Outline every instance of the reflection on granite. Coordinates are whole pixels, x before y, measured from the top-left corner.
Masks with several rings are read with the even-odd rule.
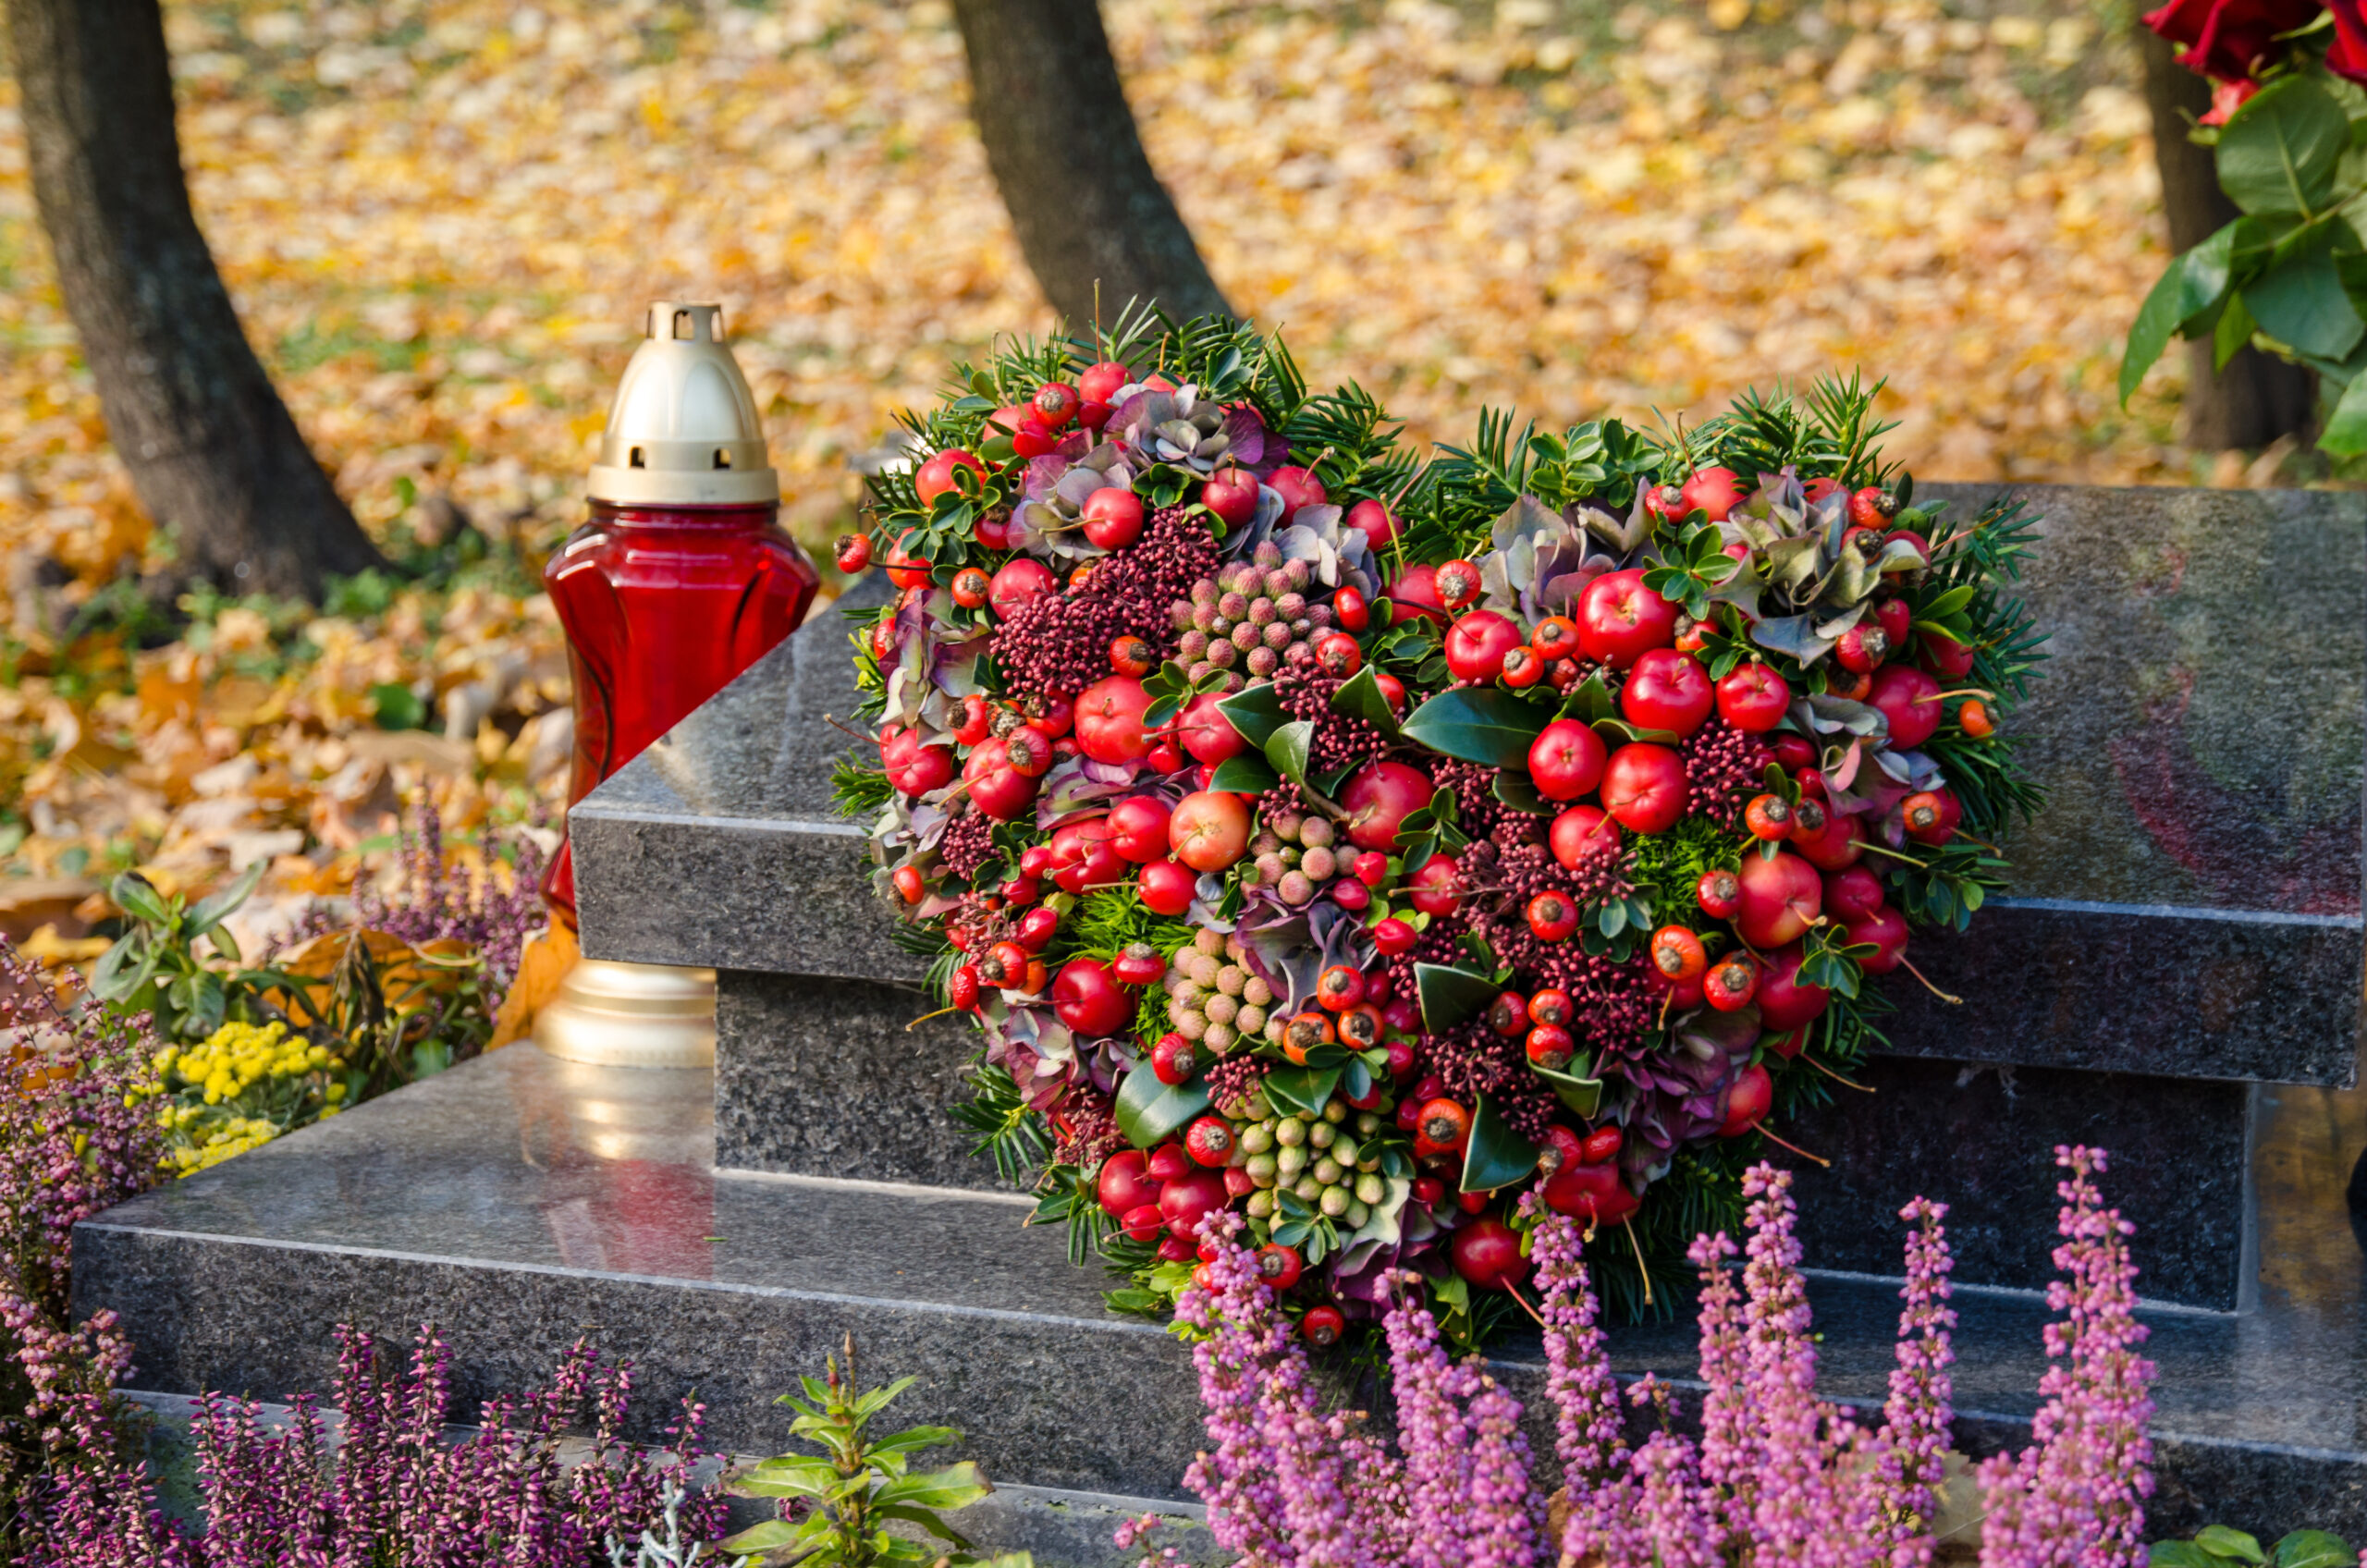
[[[643,1436],[655,1435],[676,1391],[697,1388],[717,1443],[743,1453],[786,1447],[786,1416],[769,1400],[853,1330],[873,1367],[920,1378],[901,1414],[965,1428],[965,1453],[1011,1481],[1170,1497],[1200,1437],[1194,1379],[1184,1350],[1156,1326],[1104,1313],[1096,1272],[1069,1266],[1058,1232],[1021,1231],[1026,1205],[1015,1198],[804,1179],[718,1175],[710,1165],[707,1074],[584,1070],[515,1047],[129,1203],[77,1229],[76,1309],[116,1308],[139,1349],[136,1387],[168,1393],[219,1388],[280,1400],[331,1381],[330,1326],[342,1319],[399,1342],[430,1318],[452,1343],[460,1403],[533,1386],[580,1334],[637,1363]],[[2149,1516],[2165,1533],[2214,1520],[2276,1532],[2301,1522],[2367,1537],[2367,1338],[2361,1335],[2362,1261],[2343,1219],[2340,1187],[2367,1131],[2360,1095],[2287,1089],[2265,1113],[2257,1182],[2269,1214],[2262,1310],[2242,1316],[2152,1312],[2161,1489]],[[2027,1296],[1959,1292],[1958,1441],[1977,1452],[2024,1440],[2041,1371],[2042,1307]],[[1811,1279],[1825,1393],[1872,1403],[1882,1399],[1898,1307],[1892,1285],[1828,1276]],[[1698,1358],[1687,1324],[1616,1329],[1612,1352],[1621,1371],[1689,1378]],[[1544,1369],[1534,1341],[1506,1345],[1495,1366],[1542,1426]],[[2166,1237],[2156,1228],[2139,1234],[2139,1258],[2152,1269]],[[2108,1182],[2116,1197],[2134,1191],[2126,1159]],[[2051,1228],[2051,1203],[2022,1217],[2032,1232]],[[1887,1254],[1900,1235],[1895,1221],[1875,1240]]]
[[[1990,903],[1966,932],[1919,936],[1910,956],[1935,987],[1963,999],[1950,1004],[1902,974],[1884,988],[1898,1011],[1880,1021],[1894,1055],[2201,1079],[2258,1080],[2347,1086],[2357,1081],[2359,996],[2367,947],[2355,916],[2247,916],[2012,900]]]
[[[2005,492],[2045,518],[2022,588],[2048,638],[2046,666],[2009,732],[2049,794],[2048,809],[2016,838],[2017,893],[2031,897],[2358,916],[2361,912],[2361,807],[2367,747],[2367,496],[2326,492],[1961,485],[1922,486],[1919,497],[1946,497],[1960,519]]]
[[[965,1017],[947,1014],[908,1028],[910,1022],[935,1005],[914,990],[875,984],[726,970],[718,972],[716,1081],[717,1165],[730,1169],[1000,1190],[992,1162],[969,1152],[975,1140],[955,1123],[951,1109],[971,1098],[970,1084],[960,1070],[976,1052],[975,1026]]]
[[[1832,1102],[1787,1121],[1783,1136],[1833,1164],[1822,1170],[1777,1149],[1770,1157],[1796,1169],[1803,1209],[1801,1234],[1809,1257],[1828,1268],[1886,1275],[1899,1272],[1894,1237],[1895,1209],[1918,1192],[1953,1206],[1949,1226],[1959,1280],[2011,1288],[2042,1289],[2054,1275],[2052,1219],[2057,1207],[2052,1150],[2068,1143],[2104,1147],[2114,1156],[2109,1192],[2145,1236],[2143,1294],[2153,1300],[2223,1311],[2243,1306],[2250,1200],[2245,1172],[2253,1090],[2251,1085],[1877,1058],[1860,1074],[1870,1096],[1836,1087]]]

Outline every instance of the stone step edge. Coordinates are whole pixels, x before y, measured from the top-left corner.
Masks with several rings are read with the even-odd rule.
[[[120,1226],[85,1220],[77,1229],[222,1245],[368,1257],[450,1268],[532,1273],[566,1278],[598,1278],[676,1289],[861,1308],[873,1307],[951,1320],[976,1319],[1025,1323],[1154,1341],[1167,1339],[1167,1328],[1140,1319],[1101,1318],[856,1293],[597,1269],[139,1226]],[[2219,1451],[2266,1459],[2288,1459],[2316,1464],[2360,1468],[2361,1489],[2367,1489],[2367,1449],[2321,1448],[2203,1432],[2189,1432],[2157,1422],[2151,1430],[2158,1456],[2176,1447]],[[2032,1419],[2027,1415],[1959,1407],[1954,1415],[1960,1434],[1982,1452],[2027,1441]],[[1486,1358],[1489,1367],[1541,1380],[1549,1368],[1540,1355],[1534,1360],[1496,1354]],[[1829,1403],[1878,1418],[1883,1402],[1875,1396],[1830,1395]],[[1698,1401],[1707,1387],[1697,1378],[1662,1377],[1663,1382]],[[1145,1503],[1142,1511],[1169,1513],[1186,1506],[1172,1501]],[[1620,1374],[1622,1382],[1634,1382],[1641,1374]],[[1957,1360],[1964,1361],[1966,1346],[1957,1345]]]
[[[1162,1522],[1155,1544],[1175,1546],[1193,1563],[1222,1560],[1206,1528],[1204,1506],[1171,1501],[996,1482],[992,1495],[952,1516],[950,1522],[980,1547],[992,1550],[1029,1550],[1040,1568],[1134,1568],[1145,1550],[1120,1550],[1113,1533],[1122,1521],[1154,1515]],[[148,1445],[152,1475],[157,1476],[159,1505],[176,1520],[193,1525],[202,1515],[202,1495],[195,1488],[193,1427],[201,1406],[197,1396],[122,1388],[118,1396],[153,1419]],[[731,1498],[728,1527],[735,1532],[775,1516],[771,1504],[762,1500]],[[753,1465],[762,1455],[708,1455],[690,1473],[696,1483],[705,1484],[728,1467]],[[342,1411],[326,1406],[318,1410],[324,1451],[334,1455],[342,1443]],[[262,1403],[254,1408],[259,1425],[276,1432],[293,1423],[293,1406]],[[568,1437],[556,1450],[562,1469],[571,1470],[590,1459],[589,1440]],[[446,1443],[456,1445],[474,1438],[480,1428],[453,1423],[443,1429]],[[919,1534],[898,1525],[897,1534]]]

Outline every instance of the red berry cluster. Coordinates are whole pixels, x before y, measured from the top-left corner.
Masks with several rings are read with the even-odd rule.
[[[1332,708],[1331,697],[1347,680],[1315,669],[1285,668],[1271,680],[1280,704],[1293,719],[1311,720],[1315,725],[1307,763],[1312,773],[1324,773],[1374,757],[1388,749],[1389,739],[1375,726]]]
[[[1009,690],[1075,693],[1111,674],[1110,645],[1119,638],[1131,635],[1149,640],[1158,658],[1173,654],[1177,634],[1170,626],[1170,607],[1196,581],[1215,571],[1220,553],[1205,521],[1178,507],[1154,511],[1137,542],[1094,563],[1082,584],[1059,594],[1045,594],[1014,607],[995,631],[991,650]]]
[[[1746,803],[1761,790],[1766,768],[1775,754],[1758,736],[1735,729],[1723,718],[1713,715],[1692,735],[1680,741],[1677,748],[1687,784],[1687,813],[1706,816],[1729,832],[1735,828]]]
[[[992,861],[996,852],[993,839],[994,823],[981,812],[970,809],[954,817],[947,826],[938,845],[938,857],[949,876],[963,882],[974,882],[981,870]]]

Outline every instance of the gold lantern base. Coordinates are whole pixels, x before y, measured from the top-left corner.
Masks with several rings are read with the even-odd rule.
[[[576,963],[533,1022],[533,1043],[546,1054],[562,1060],[599,1066],[647,1068],[697,1068],[714,1065],[716,1046],[716,973],[711,969],[681,968],[586,959]]]

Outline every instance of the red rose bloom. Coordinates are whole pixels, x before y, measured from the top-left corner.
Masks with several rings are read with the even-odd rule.
[[[2252,76],[2254,67],[2273,52],[2276,36],[2308,25],[2321,9],[2316,0],[2170,0],[2169,4],[2143,17],[2144,25],[2183,48],[2177,58],[2181,65],[2220,80],[2238,80]],[[2358,0],[2347,0],[2336,7],[2338,19],[2346,4],[2356,15]]]
[[[2363,16],[2360,0],[2332,0],[2328,6],[2334,17],[2336,39],[2328,50],[2325,63],[2331,73],[2354,81],[2367,83],[2367,16]]]

